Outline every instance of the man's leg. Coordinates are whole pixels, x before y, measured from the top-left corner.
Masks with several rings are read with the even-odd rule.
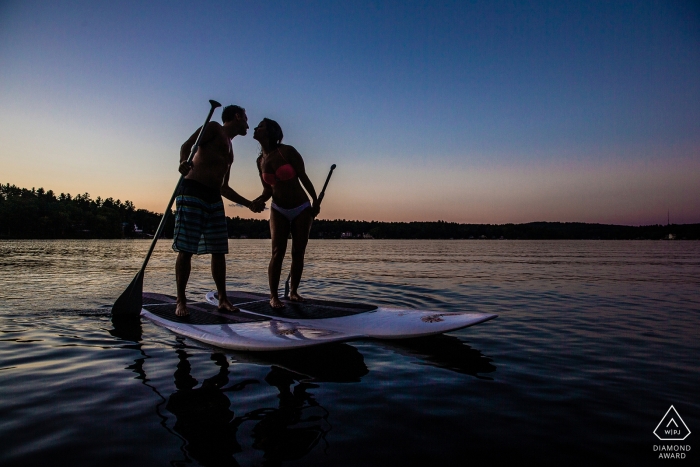
[[[178,253],[176,264],[177,301],[176,312],[176,316],[186,316],[189,314],[186,306],[186,287],[190,274],[192,253],[182,252]]]
[[[192,254],[197,251],[197,240],[200,236],[203,215],[202,206],[202,201],[193,196],[182,194],[176,198],[176,209],[173,242],[173,249],[178,252],[176,263],[177,302],[176,311],[176,316],[185,316],[189,315],[186,305],[186,297],[185,293],[190,274]]]
[[[211,254],[211,269],[213,278],[216,284],[219,302],[218,309],[221,311],[236,312],[240,311],[237,307],[233,306],[229,301],[226,294],[226,269],[225,254]]]

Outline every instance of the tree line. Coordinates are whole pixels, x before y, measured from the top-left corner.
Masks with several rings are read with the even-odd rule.
[[[20,188],[11,184],[0,185],[0,238],[68,239],[75,238],[119,238],[145,236],[147,232],[154,233],[162,216],[143,209],[136,209],[131,201],[122,202],[111,198],[103,199],[99,197],[93,200],[88,193],[73,195],[62,193],[56,195],[52,190]]]
[[[132,202],[97,197],[94,201],[88,193],[73,195],[62,193],[56,195],[52,190],[19,188],[13,184],[0,185],[0,238],[7,239],[145,238],[153,236],[163,215],[143,209],[136,209]],[[317,220],[312,224],[310,239],[359,238],[392,239],[654,239],[669,238],[669,234],[678,239],[700,239],[700,224],[632,226],[578,223],[538,222],[519,224],[461,224],[442,221],[432,222],[398,222],[356,221],[344,220]],[[268,220],[227,218],[229,238],[270,238]],[[169,216],[163,233],[164,237],[172,238],[174,224],[173,216]]]

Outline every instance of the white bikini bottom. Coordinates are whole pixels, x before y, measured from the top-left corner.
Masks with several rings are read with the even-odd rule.
[[[291,222],[303,211],[307,208],[311,207],[310,201],[308,201],[297,207],[289,209],[278,207],[273,201],[271,204],[271,208],[276,210],[284,216]]]

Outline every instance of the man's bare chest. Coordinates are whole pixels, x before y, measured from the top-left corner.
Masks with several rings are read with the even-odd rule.
[[[228,144],[222,144],[212,145],[200,151],[200,159],[203,164],[214,166],[228,166],[233,163],[234,157],[230,143]]]

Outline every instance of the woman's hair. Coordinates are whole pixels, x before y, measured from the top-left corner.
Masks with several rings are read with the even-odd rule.
[[[280,126],[277,122],[269,118],[265,118],[261,121],[266,124],[266,129],[269,136],[269,142],[276,148],[281,142],[283,138],[283,132]]]
[[[265,123],[267,132],[269,137],[268,141],[270,144],[272,150],[276,149],[280,144],[283,138],[283,133],[281,128],[279,124],[275,121],[271,119],[267,118],[263,118],[261,123]],[[259,155],[256,162],[259,170],[262,174],[262,170],[260,166],[260,162],[263,156],[263,150],[261,146]]]

